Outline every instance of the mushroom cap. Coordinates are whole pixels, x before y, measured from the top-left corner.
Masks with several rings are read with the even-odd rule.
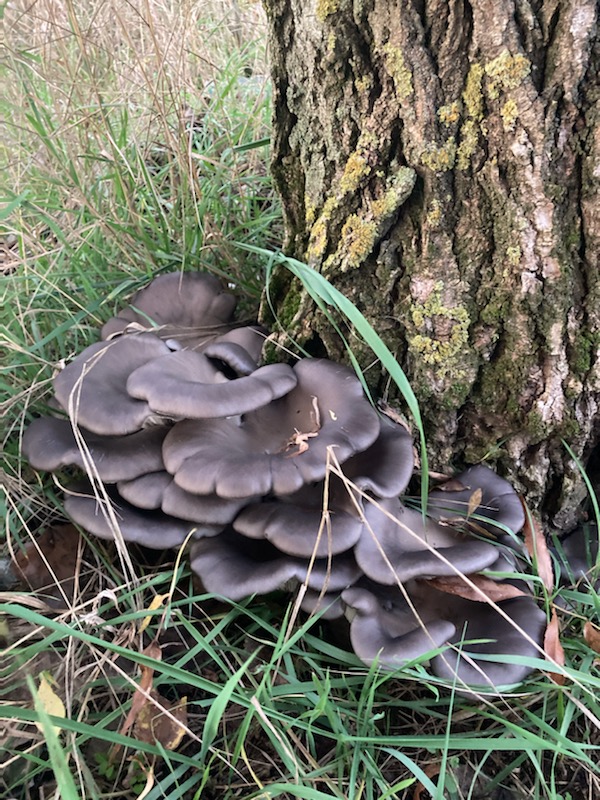
[[[522,663],[495,662],[491,660],[478,660],[476,656],[527,656],[539,659],[547,622],[545,613],[539,608],[532,597],[521,596],[497,602],[497,606],[508,615],[510,621],[503,617],[493,605],[439,592],[431,587],[421,588],[421,595],[427,593],[430,606],[436,606],[443,617],[453,622],[456,632],[448,639],[459,649],[450,649],[432,659],[432,671],[440,677],[453,681],[456,677],[467,685],[494,688],[521,683],[531,672],[532,668]],[[414,598],[418,608],[420,602]]]
[[[190,560],[192,569],[200,578],[207,591],[221,595],[235,601],[254,594],[266,594],[281,588],[291,588],[290,584],[304,582],[312,589],[320,591],[339,591],[355,582],[360,575],[360,571],[351,555],[345,554],[333,559],[301,559],[283,554],[268,541],[253,541],[239,534],[231,528],[226,528],[220,535],[209,541],[201,540],[191,545]]]
[[[283,554],[267,542],[254,542],[229,529],[227,529],[213,539],[194,542],[190,551],[190,564],[193,571],[199,576],[207,592],[221,595],[233,601],[237,601],[253,594],[266,594],[283,587],[291,581],[297,582],[299,570],[299,560]]]
[[[183,421],[176,424],[167,436],[162,450],[166,469],[174,475],[176,483],[191,493],[206,494],[214,492],[223,497],[241,497],[274,493],[278,495],[292,494],[306,483],[322,480],[328,469],[328,448],[332,448],[340,463],[371,445],[378,436],[380,428],[378,415],[365,398],[359,381],[351,370],[326,360],[303,359],[295,366],[298,385],[285,396],[239,419],[235,418],[212,421]]]
[[[147,402],[151,410],[155,413],[176,418],[192,419],[215,418],[243,414],[254,410],[287,393],[297,385],[297,378],[292,368],[284,364],[275,364],[258,368],[249,375],[233,380],[227,380],[223,374],[205,354],[186,349],[166,354],[143,365],[131,373],[127,381],[127,393],[133,397]],[[233,344],[223,344],[222,348],[239,348]]]
[[[446,489],[442,486],[432,491],[428,497],[427,513],[436,519],[444,519],[463,523],[467,517],[475,522],[475,525],[497,535],[507,528],[514,533],[519,533],[525,522],[525,514],[521,500],[510,483],[483,465],[476,465],[455,476]],[[469,509],[473,503],[472,499],[478,490],[482,493],[475,509]]]
[[[139,430],[155,418],[147,402],[132,397],[127,393],[126,384],[129,376],[136,368],[169,352],[167,345],[151,333],[124,337],[112,341],[96,343],[86,348],[54,378],[54,389],[58,401],[76,423],[97,434],[108,436],[122,436]]]
[[[384,601],[366,587],[352,587],[342,592],[342,600],[347,609],[351,611],[350,636],[353,649],[357,656],[368,665],[377,660],[382,667],[389,669],[396,669],[442,646],[455,632],[455,627],[451,622],[444,620],[425,621],[420,624],[404,598],[398,590],[391,590]]]
[[[108,321],[102,328],[101,337],[104,341],[132,327],[135,331],[150,330],[163,340],[174,339],[187,349],[200,347],[231,327],[231,320],[237,301],[234,295],[223,291],[220,281],[209,273],[193,272],[176,272],[158,276],[147,286],[134,294],[130,301],[130,306]]]
[[[202,525],[223,526],[231,522],[248,500],[244,498],[235,500],[221,498],[213,494],[204,496],[194,495],[185,491],[175,484],[171,475],[164,471],[160,471],[141,476],[132,481],[122,481],[117,484],[118,492],[125,500],[138,508],[149,509],[161,509],[165,514]]]
[[[306,589],[302,596],[300,606],[303,611],[310,615],[320,614],[321,618],[328,620],[339,619],[344,616],[344,607],[341,598],[341,592],[328,592],[324,593],[310,589]]]
[[[214,536],[223,526],[198,526],[188,521],[166,515],[160,511],[141,510],[124,501],[112,487],[106,487],[108,497],[123,537],[127,542],[133,542],[155,549],[164,549],[182,545],[193,528],[195,537]],[[74,485],[65,496],[64,509],[69,518],[90,533],[104,539],[114,540],[114,533],[105,502],[93,494],[89,486]]]
[[[84,429],[79,431],[85,442],[95,469],[100,479],[109,483],[136,478],[144,473],[162,469],[162,444],[167,432],[166,428],[155,426],[125,436],[115,437],[100,436]],[[24,432],[22,443],[22,452],[34,469],[53,472],[65,466],[74,466],[85,468],[86,462],[74,435],[71,422],[65,419],[49,417],[43,417],[34,420]]]
[[[256,369],[260,360],[267,333],[266,329],[257,325],[234,328],[206,345],[203,352],[210,358],[223,360],[231,366],[238,375],[249,374]],[[229,359],[233,358],[232,353],[236,353],[242,361],[234,366]]]
[[[305,486],[292,495],[249,505],[238,515],[233,524],[236,531],[252,539],[266,539],[283,552],[293,556],[323,558],[350,550],[361,536],[362,521],[351,498],[340,480],[330,475],[327,502],[327,513],[324,513],[324,500],[325,482]]]
[[[568,584],[575,582],[583,578],[594,578],[592,571],[597,565],[599,548],[598,526],[594,523],[586,523],[567,535],[560,543],[564,558],[558,558],[561,572],[561,582]],[[600,572],[596,572],[596,583],[600,589]]]
[[[396,497],[406,489],[412,475],[414,466],[414,454],[412,437],[407,429],[385,417],[380,417],[381,430],[379,437],[369,448],[351,457],[344,463],[343,473],[361,489],[371,492],[379,497],[387,498]]]
[[[493,564],[498,558],[497,548],[492,544],[474,539],[465,540],[461,535],[426,518],[420,512],[405,508],[398,499],[383,499],[377,503],[368,501],[365,505],[365,523],[361,537],[355,547],[355,555],[357,562],[367,576],[379,584],[392,585],[417,577],[443,576],[454,575],[459,571],[465,574],[477,572]]]

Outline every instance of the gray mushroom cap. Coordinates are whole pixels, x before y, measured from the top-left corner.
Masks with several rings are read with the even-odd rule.
[[[362,490],[371,492],[380,497],[387,498],[396,497],[404,492],[411,478],[414,466],[414,456],[412,436],[402,425],[394,423],[386,417],[380,417],[381,430],[379,437],[370,447],[347,460],[343,468],[344,474]]]
[[[508,529],[514,533],[519,533],[525,522],[525,514],[521,500],[510,483],[483,465],[476,465],[466,470],[453,478],[445,490],[443,485],[430,493],[428,500],[427,513],[437,519],[447,519],[457,522],[465,521],[468,516],[475,525],[497,535]],[[475,493],[480,491],[480,501],[469,514]]]
[[[236,601],[253,594],[266,594],[281,588],[290,588],[295,584],[304,582],[312,589],[320,591],[337,591],[357,580],[360,572],[353,558],[347,554],[331,559],[301,559],[285,555],[267,541],[253,541],[237,533],[232,528],[228,528],[212,540],[200,540],[192,545],[190,559],[192,569],[200,578],[206,590]]]
[[[110,483],[137,478],[139,476],[162,468],[162,444],[167,432],[166,428],[155,426],[126,436],[116,437],[100,436],[84,429],[79,431],[89,452],[89,456],[100,479]],[[75,466],[85,468],[86,462],[74,434],[71,422],[64,419],[49,417],[42,417],[33,421],[24,432],[22,443],[22,452],[34,469],[53,472],[67,466]]]
[[[135,432],[156,419],[148,404],[144,401],[131,397],[126,390],[127,378],[136,368],[169,352],[167,345],[151,333],[124,337],[113,341],[96,343],[87,348],[61,371],[54,379],[55,394],[60,404],[77,424],[97,434],[109,436],[120,436]]]
[[[538,657],[546,624],[545,614],[538,608],[533,598],[519,597],[500,602],[497,606],[509,616],[514,624],[505,619],[491,604],[473,601],[438,591],[425,581],[412,581],[406,587],[411,603],[399,588],[385,588],[375,585],[353,587],[342,593],[342,600],[351,611],[351,641],[356,654],[368,664],[377,658],[383,668],[394,669],[447,643],[458,645],[458,650],[448,648],[432,657],[431,666],[435,674],[450,681],[460,681],[459,689],[464,691],[464,685],[496,688],[521,682],[531,672],[531,668],[519,663],[493,662],[493,655]],[[477,660],[478,655],[492,656],[492,660]]]
[[[122,311],[103,326],[101,334],[103,341],[130,328],[135,331],[150,330],[164,340],[176,339],[184,348],[193,349],[202,346],[230,328],[233,314],[237,302],[235,296],[223,291],[220,281],[208,273],[193,272],[177,273],[162,274],[131,298],[130,307]]]
[[[328,592],[324,593],[310,589],[306,589],[302,596],[300,606],[303,611],[310,615],[320,614],[322,618],[328,620],[339,619],[344,616],[344,606],[342,602],[340,592]]]
[[[384,499],[377,502],[366,502],[365,507],[365,523],[361,537],[355,547],[355,555],[357,562],[367,576],[379,584],[392,585],[417,577],[456,575],[458,571],[467,574],[477,572],[491,565],[497,560],[498,554],[496,547],[492,544],[474,539],[464,540],[461,535],[428,519],[424,520],[421,513],[404,507],[398,499]]]
[[[560,541],[560,552],[556,552],[558,548],[553,548],[559,562],[561,577],[561,582],[569,584],[578,581],[582,578],[591,579],[595,576],[592,571],[597,566],[599,550],[599,541],[598,528],[595,523],[587,523],[577,528]],[[600,587],[600,573],[596,572],[596,584]],[[561,550],[564,558],[560,557]]]
[[[429,621],[421,625],[400,593],[396,591],[393,595],[395,602],[389,599],[383,602],[373,592],[361,587],[351,587],[342,593],[342,601],[350,613],[350,636],[353,650],[362,661],[369,665],[376,661],[382,666],[388,669],[395,669],[405,665],[409,662],[420,658],[443,645],[454,635],[456,629],[452,623],[446,620]]]
[[[233,601],[237,601],[253,594],[266,594],[285,586],[290,582],[296,582],[298,578],[299,564],[297,560],[283,554],[267,542],[253,542],[228,529],[210,541],[202,539],[192,545],[190,553],[190,564],[193,571],[199,576],[206,591],[224,596]]]
[[[214,492],[223,497],[237,497],[263,495],[273,492],[278,495],[292,494],[306,483],[322,480],[328,469],[328,449],[332,448],[340,463],[371,445],[378,436],[380,428],[378,415],[365,398],[359,381],[351,370],[325,360],[304,359],[297,364],[294,371],[298,379],[297,387],[283,397],[243,417],[211,421],[184,421],[176,424],[166,438],[163,448],[163,457],[167,470],[174,474],[176,483],[191,493],[206,494]]]
[[[224,417],[242,414],[252,411],[287,393],[297,385],[296,373],[286,364],[268,365],[257,369],[249,375],[233,380],[227,380],[223,374],[205,354],[187,350],[179,350],[148,362],[131,373],[127,381],[127,393],[133,397],[145,401],[154,413],[175,418],[196,419]],[[229,348],[238,347],[230,344]]]
[[[150,509],[160,509],[166,514],[203,525],[223,526],[231,522],[242,507],[249,501],[245,498],[233,500],[221,498],[215,495],[199,496],[187,492],[175,484],[171,475],[164,471],[158,471],[127,481],[120,481],[117,485],[118,492],[126,501],[139,508]]]
[[[235,530],[252,539],[267,539],[282,552],[299,557],[310,557],[314,554],[318,559],[348,551],[359,540],[362,529],[362,521],[354,503],[341,481],[332,475],[328,481],[326,504],[324,499],[325,482],[305,486],[293,495],[283,496],[275,500],[248,505],[238,516],[233,523]],[[323,513],[325,503],[327,507],[327,513]]]
[[[448,640],[459,649],[450,649],[432,659],[431,667],[433,672],[440,677],[453,681],[455,677],[468,686],[494,688],[521,683],[531,672],[532,668],[523,663],[486,660],[478,660],[477,656],[526,656],[539,659],[547,622],[545,613],[539,608],[533,598],[523,596],[501,601],[496,604],[510,619],[503,617],[494,606],[485,602],[478,602],[440,592],[429,586],[421,585],[414,598],[418,608],[425,602],[428,615],[438,614],[450,620],[457,630]]]
[[[236,327],[220,336],[205,346],[203,352],[210,358],[223,360],[235,369],[238,375],[248,374],[258,367],[267,333],[260,325]],[[245,365],[244,369],[241,362],[234,367],[227,359],[232,357],[228,354],[237,352]]]
[[[113,487],[105,487],[119,528],[125,541],[138,543],[150,548],[161,549],[180,546],[194,528],[194,537],[213,536],[220,531],[222,526],[200,526],[188,521],[169,516],[159,511],[147,511],[136,508],[123,500]],[[65,511],[68,517],[88,532],[101,538],[113,540],[115,535],[108,508],[105,501],[95,496],[90,487],[76,484],[67,491],[64,504]]]

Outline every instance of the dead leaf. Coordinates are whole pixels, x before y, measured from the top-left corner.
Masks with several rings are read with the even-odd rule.
[[[441,770],[441,764],[437,763],[430,763],[424,767],[423,771],[428,778],[432,778],[438,775]],[[413,800],[423,800],[423,792],[427,791],[422,783],[418,782],[415,786],[415,789],[413,795]]]
[[[585,623],[583,631],[584,639],[588,646],[597,653],[600,653],[600,629],[588,621]]]
[[[62,700],[54,691],[51,685],[50,681],[54,682],[51,676],[47,673],[42,673],[40,677],[40,682],[37,690],[36,705],[39,704],[47,714],[57,717],[64,718],[66,717],[65,707]],[[34,723],[38,729],[43,732],[44,728],[40,722]],[[53,727],[56,733],[60,732],[60,726],[54,725]]]
[[[565,654],[560,639],[560,630],[558,617],[555,608],[553,608],[550,620],[546,629],[544,637],[544,651],[547,657],[560,666],[564,666],[565,662]],[[560,673],[548,672],[548,677],[559,685],[564,685],[566,681],[566,676]]]
[[[482,488],[477,488],[472,494],[469,499],[468,503],[467,516],[472,516],[481,504],[482,498]]]
[[[177,749],[186,732],[187,720],[187,697],[174,704],[155,691],[151,691],[151,696],[161,708],[157,707],[154,703],[148,702],[142,707],[136,718],[133,730],[133,734],[138,740],[152,744],[159,743],[166,749],[173,750]]]
[[[520,596],[525,596],[525,592],[508,583],[500,583],[479,574],[472,574],[465,577],[480,590],[484,593],[484,597],[468,584],[462,577],[457,575],[434,578],[427,580],[427,584],[440,591],[466,599],[481,602],[498,602]]]
[[[138,688],[135,692],[130,709],[119,731],[120,734],[126,735],[136,720],[143,707],[148,701],[147,695],[151,693],[154,673],[153,668],[141,665],[141,678]],[[158,660],[161,658],[161,648],[154,642],[143,650],[142,654]],[[115,745],[111,750],[111,759],[116,757],[116,754],[121,750],[121,745]]]
[[[41,592],[51,601],[52,605],[58,604],[64,606],[65,602],[63,592],[68,599],[73,597],[75,577],[79,568],[79,556],[82,542],[80,533],[72,524],[50,526],[34,542],[30,542],[23,550],[15,554],[15,570],[19,578],[33,590]]]
[[[554,575],[551,557],[548,548],[545,536],[541,525],[538,520],[534,519],[521,497],[525,512],[526,519],[523,531],[525,543],[528,552],[533,559],[536,566],[538,575],[548,591],[552,591],[554,587]]]
[[[170,596],[170,593],[156,595],[151,602],[147,610],[152,611],[159,609]],[[145,631],[150,623],[152,617],[150,614],[142,620],[139,630],[141,632]]]
[[[455,478],[451,478],[435,488],[445,492],[461,492],[466,490],[470,487],[465,486],[461,481]]]

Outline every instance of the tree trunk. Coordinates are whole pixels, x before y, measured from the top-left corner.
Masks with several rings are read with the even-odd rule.
[[[401,0],[264,0],[269,22],[274,92],[273,175],[284,206],[288,253],[318,269],[357,305],[397,356],[421,404],[431,461],[437,470],[485,459],[514,481],[533,508],[542,509],[560,530],[571,526],[586,492],[582,479],[562,440],[566,440],[585,464],[599,439],[600,226],[599,21],[595,0]],[[276,312],[289,331],[314,353],[343,359],[343,344],[298,288],[281,274],[274,288]],[[385,378],[371,368],[368,377],[379,391],[385,391]],[[359,351],[359,358],[366,366],[370,354]]]

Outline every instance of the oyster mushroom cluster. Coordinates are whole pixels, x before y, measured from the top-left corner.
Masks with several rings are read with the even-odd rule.
[[[528,593],[491,605],[439,590],[432,578],[517,571],[516,535],[525,522],[521,503],[508,483],[483,466],[474,467],[431,493],[426,514],[407,507],[400,499],[413,473],[413,445],[409,430],[374,409],[353,370],[325,359],[300,359],[293,367],[283,363],[259,366],[265,331],[257,325],[242,325],[234,320],[236,300],[214,277],[200,272],[160,276],[131,299],[130,306],[102,327],[102,340],[85,349],[54,378],[55,404],[61,413],[34,420],[24,433],[22,451],[34,469],[52,471],[73,467],[83,476],[66,488],[65,513],[89,533],[111,539],[117,526],[125,540],[160,549],[179,546],[191,539],[190,563],[205,589],[234,601],[280,589],[298,588],[302,607],[332,620],[348,618],[351,644],[361,661],[395,669],[431,653],[432,672],[463,684],[493,687],[520,682],[529,671],[519,660],[507,664],[507,656],[538,655],[546,617]]]

